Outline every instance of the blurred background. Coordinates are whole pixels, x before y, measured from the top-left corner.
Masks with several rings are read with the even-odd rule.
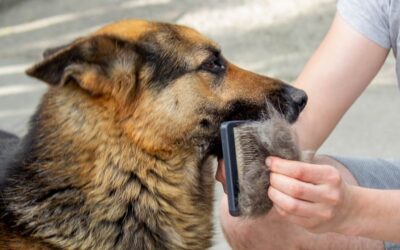
[[[280,78],[291,83],[301,71],[307,60],[325,35],[335,13],[336,0],[221,0],[217,1],[209,0],[196,1],[188,0],[133,0],[129,1],[113,0],[0,0],[0,128],[21,135],[26,132],[27,122],[46,88],[45,84],[29,78],[24,73],[25,69],[39,60],[44,49],[67,43],[98,28],[106,23],[125,18],[137,18],[173,22],[194,27],[220,44],[226,58],[243,68]],[[321,153],[344,155],[380,157],[395,157],[399,155],[400,121],[400,100],[395,73],[394,57],[390,55],[388,60],[378,76],[347,114],[334,132],[320,150]],[[229,249],[221,235],[216,213],[217,233],[214,250]],[[219,184],[216,188],[217,198],[222,194]]]

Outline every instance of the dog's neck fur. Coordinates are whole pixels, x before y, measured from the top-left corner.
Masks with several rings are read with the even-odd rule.
[[[71,93],[51,90],[43,98],[42,105],[46,104],[46,110],[40,108],[33,119],[30,133],[25,137],[23,149],[16,157],[3,196],[3,208],[9,224],[16,224],[19,232],[41,239],[56,246],[67,249],[81,248],[106,249],[165,249],[195,249],[204,248],[204,242],[210,242],[212,231],[211,217],[212,213],[213,185],[211,164],[201,161],[194,156],[179,160],[175,158],[168,162],[145,152],[126,137],[120,127],[110,126],[113,122],[113,117],[109,117],[110,112],[102,112],[102,108],[92,106],[76,96],[84,93]],[[179,162],[181,165],[174,165],[169,162]],[[88,108],[91,112],[79,112]]]

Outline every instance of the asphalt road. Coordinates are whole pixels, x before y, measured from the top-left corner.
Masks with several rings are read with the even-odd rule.
[[[26,132],[27,122],[47,87],[43,84],[24,75],[24,71],[27,67],[40,59],[42,51],[46,48],[63,44],[89,32],[106,23],[123,18],[137,18],[173,22],[192,26],[219,42],[226,57],[231,61],[247,69],[281,78],[288,82],[293,81],[323,37],[327,30],[335,12],[335,0],[284,0],[278,1],[266,0],[262,1],[226,0],[217,1],[207,0],[202,1],[176,0],[141,0],[133,1],[111,0],[71,0],[67,1],[57,0],[0,0],[0,129],[9,131],[22,135]],[[390,58],[375,81],[359,99],[321,149],[320,152],[329,154],[383,157],[399,157],[400,119],[400,100],[394,70],[394,60]],[[229,249],[221,235],[216,213],[217,235],[215,239],[216,244],[213,249]],[[216,193],[219,198],[222,190],[217,185]]]

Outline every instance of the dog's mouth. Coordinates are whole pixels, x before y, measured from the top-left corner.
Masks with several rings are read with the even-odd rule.
[[[297,119],[299,115],[303,108],[299,108],[295,106],[285,105],[278,105],[274,103],[269,104],[259,105],[242,101],[237,101],[228,106],[228,108],[219,115],[219,122],[217,122],[217,130],[214,135],[209,145],[208,155],[216,156],[219,159],[223,159],[222,148],[220,133],[220,127],[223,122],[228,121],[240,120],[259,121],[266,120],[270,118],[271,112],[275,112],[280,114],[286,120],[290,123],[294,123]]]

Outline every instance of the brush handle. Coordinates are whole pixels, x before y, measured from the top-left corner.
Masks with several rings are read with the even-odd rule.
[[[228,121],[222,123],[220,128],[223,154],[223,157],[225,166],[226,182],[229,211],[232,216],[240,216],[240,211],[238,201],[239,192],[238,173],[236,154],[235,144],[235,140],[233,130],[235,127],[249,121]]]

